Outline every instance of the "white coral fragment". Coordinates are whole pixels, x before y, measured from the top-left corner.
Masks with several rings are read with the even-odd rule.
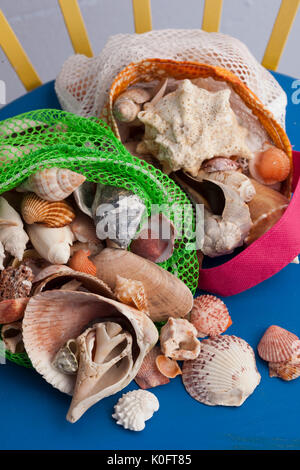
[[[166,95],[155,105],[148,104],[147,108],[143,111],[139,112],[138,117],[145,125],[145,134],[143,140],[137,147],[137,151],[143,153],[150,153],[157,157],[163,165],[165,173],[182,169],[196,176],[203,161],[218,156],[228,157],[235,155],[240,157],[251,158],[252,154],[245,142],[248,131],[238,124],[237,118],[230,105],[230,89],[214,92],[210,92],[193,85],[191,81],[187,79],[181,82],[175,91]]]
[[[114,407],[115,412],[112,416],[117,422],[117,424],[122,425],[125,429],[129,429],[133,431],[142,431],[145,427],[145,421],[151,418],[155,411],[159,410],[159,403],[157,397],[151,392],[144,390],[134,390],[122,395],[122,396]]]

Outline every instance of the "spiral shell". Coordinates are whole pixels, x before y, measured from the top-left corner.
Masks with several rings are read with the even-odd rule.
[[[153,416],[153,413],[159,409],[159,404],[158,400],[154,394],[148,391],[142,390],[134,390],[122,395],[122,396],[114,407],[115,412],[112,416],[117,422],[117,424],[122,425],[125,429],[129,429],[135,431],[142,431],[145,427],[145,421],[149,419]]]
[[[115,294],[118,300],[123,303],[131,306],[141,311],[148,312],[148,302],[143,283],[139,281],[124,278],[124,277],[117,275],[116,279]]]
[[[75,217],[75,214],[72,208],[66,201],[54,202],[50,202],[42,199],[33,193],[29,193],[23,198],[21,206],[21,213],[24,220],[27,224],[42,223],[47,227],[58,228],[70,224]]]

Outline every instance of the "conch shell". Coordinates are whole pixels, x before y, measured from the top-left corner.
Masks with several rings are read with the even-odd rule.
[[[58,228],[51,228],[36,224],[27,225],[27,231],[31,242],[38,253],[46,260],[53,264],[65,264],[68,262],[70,255],[70,246],[73,242],[73,234],[69,226],[66,226]]]
[[[60,201],[67,198],[73,191],[85,181],[86,177],[80,174],[67,169],[53,167],[55,168],[46,169],[39,171],[31,176],[17,188],[17,191],[24,192],[30,191],[33,192],[42,199],[49,201]]]
[[[69,394],[73,394],[76,378],[72,375],[67,375],[59,371],[53,366],[52,362],[57,352],[66,344],[69,339],[76,338],[88,327],[92,328],[92,338],[87,340],[90,345],[94,343],[96,330],[91,324],[107,322],[117,323],[124,333],[129,333],[132,338],[132,347],[131,351],[132,363],[131,368],[126,367],[126,374],[123,368],[114,367],[107,373],[105,381],[95,383],[95,375],[83,381],[83,377],[90,367],[98,367],[97,363],[92,366],[86,355],[86,367],[82,356],[86,354],[83,345],[90,332],[81,337],[81,370],[77,376],[76,393],[68,418],[75,422],[89,406],[103,398],[119,391],[127,385],[136,375],[146,354],[156,343],[158,339],[158,332],[151,320],[144,314],[130,307],[110,299],[91,293],[56,290],[52,290],[38,294],[31,298],[27,306],[23,322],[23,337],[25,348],[35,369],[51,384],[61,391]],[[87,355],[92,354],[87,345]],[[101,332],[110,335],[105,326],[106,331]],[[83,402],[78,398],[85,396]],[[82,382],[84,390],[79,386]]]
[[[142,282],[144,287],[147,299],[150,318],[154,321],[162,321],[172,317],[183,317],[187,315],[192,308],[193,302],[193,297],[191,292],[183,282],[173,275],[159,266],[148,260],[140,257],[130,252],[122,250],[109,248],[105,248],[100,254],[91,259],[97,267],[97,277],[101,279],[114,290],[116,286],[117,276]]]
[[[51,202],[43,200],[33,193],[29,193],[23,198],[21,208],[22,217],[27,224],[40,223],[48,227],[57,228],[70,224],[75,217],[74,209],[65,201]]]
[[[29,238],[23,228],[22,219],[12,206],[9,205],[5,198],[0,197],[0,245],[9,253],[13,256],[17,258],[21,261]],[[2,248],[1,253],[2,251],[1,261],[3,261],[4,250]],[[3,269],[3,264],[0,268]]]

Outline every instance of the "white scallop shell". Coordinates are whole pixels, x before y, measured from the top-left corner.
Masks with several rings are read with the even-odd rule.
[[[253,392],[260,381],[261,377],[256,368],[254,351],[248,343],[242,339],[235,336],[224,335],[211,338],[201,341],[201,351],[198,357],[194,360],[184,362],[183,371],[183,383],[188,393],[194,398],[202,403],[212,406],[218,405],[229,406],[240,406]]]
[[[122,396],[114,407],[115,412],[112,416],[117,422],[117,424],[122,425],[125,429],[129,429],[135,431],[142,431],[145,427],[145,421],[151,418],[155,411],[159,410],[159,403],[157,397],[151,392],[144,390],[134,390],[122,395]]]

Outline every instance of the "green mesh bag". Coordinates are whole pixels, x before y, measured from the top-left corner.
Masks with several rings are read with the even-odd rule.
[[[46,109],[25,113],[0,122],[0,194],[19,185],[29,176],[39,170],[52,167],[66,168],[82,174],[90,181],[128,189],[140,197],[147,209],[148,215],[151,215],[151,206],[159,204],[162,212],[173,221],[177,234],[181,234],[176,240],[173,256],[160,265],[181,279],[194,294],[197,286],[199,267],[195,249],[195,219],[192,205],[183,191],[164,173],[144,161],[132,156],[104,123],[95,118],[85,118],[63,111]],[[26,354],[12,354],[7,351],[7,358],[23,366],[30,367],[31,363]]]

